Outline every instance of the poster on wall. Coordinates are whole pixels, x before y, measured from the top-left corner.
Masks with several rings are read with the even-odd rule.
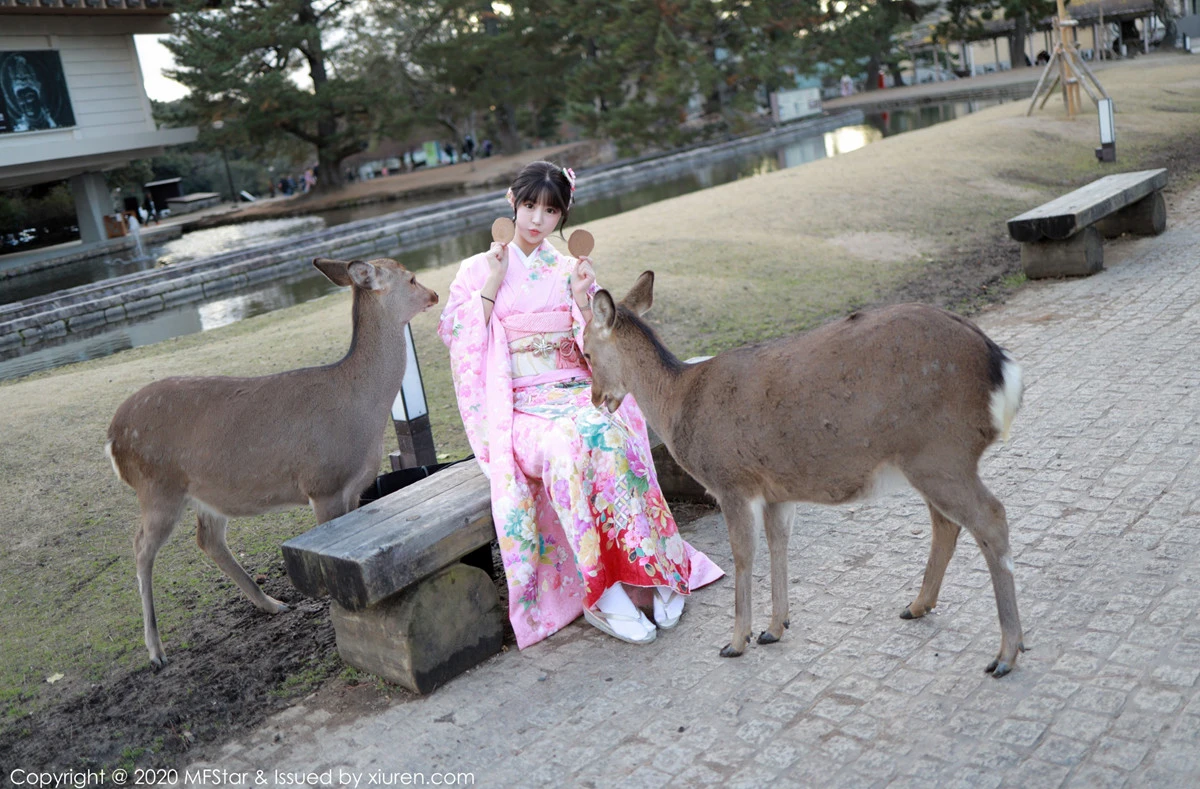
[[[13,133],[70,127],[76,124],[68,93],[59,52],[50,50],[29,50],[25,51],[0,51],[0,133]]]

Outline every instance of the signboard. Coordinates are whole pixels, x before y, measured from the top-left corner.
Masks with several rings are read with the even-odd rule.
[[[778,91],[771,95],[772,108],[775,121],[782,123],[812,115],[820,114],[823,110],[819,88],[812,87]]]
[[[425,156],[425,162],[426,166],[431,167],[436,166],[440,164],[439,147],[437,141],[427,141],[423,143],[423,148]]]
[[[15,133],[75,126],[75,120],[68,93],[59,52],[51,50],[29,50],[25,51],[0,51],[0,133]]]

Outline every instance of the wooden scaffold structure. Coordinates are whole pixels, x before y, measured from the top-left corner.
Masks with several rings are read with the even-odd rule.
[[[1093,73],[1080,56],[1075,30],[1078,22],[1068,16],[1063,0],[1057,0],[1057,17],[1054,24],[1055,35],[1054,50],[1046,65],[1035,89],[1027,115],[1031,115],[1035,106],[1042,108],[1055,89],[1061,84],[1068,117],[1073,118],[1079,112],[1081,103],[1080,90],[1081,85],[1098,107],[1101,100],[1110,98]],[[1051,72],[1055,73],[1054,80],[1043,90]],[[1039,96],[1042,102],[1038,106]]]

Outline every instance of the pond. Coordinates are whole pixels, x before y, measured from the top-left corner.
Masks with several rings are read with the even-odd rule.
[[[780,144],[772,150],[725,159],[619,194],[582,203],[572,211],[572,223],[584,223],[699,190],[847,153],[890,136],[952,120],[1001,101],[991,100],[928,105],[866,116],[866,122]],[[11,350],[8,358],[0,357],[0,381],[182,335],[211,329],[328,294],[338,289],[315,270],[284,279],[256,285],[236,293],[158,313],[140,322],[117,325],[105,333],[52,345]],[[61,276],[11,280],[3,285],[4,303],[151,267],[160,263],[178,263],[284,240],[300,234],[402,210],[393,202],[319,213],[310,216],[245,223],[197,231],[147,250],[143,260],[102,262]],[[491,238],[487,227],[449,236],[413,249],[396,250],[388,255],[415,271],[461,260],[487,248]]]

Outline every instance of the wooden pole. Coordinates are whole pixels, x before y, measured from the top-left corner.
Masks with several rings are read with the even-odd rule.
[[[1097,46],[1098,55],[1098,59],[1110,59],[1111,53],[1109,47],[1108,34],[1107,27],[1105,23],[1103,10],[1101,7],[1099,15],[1100,42]]]

